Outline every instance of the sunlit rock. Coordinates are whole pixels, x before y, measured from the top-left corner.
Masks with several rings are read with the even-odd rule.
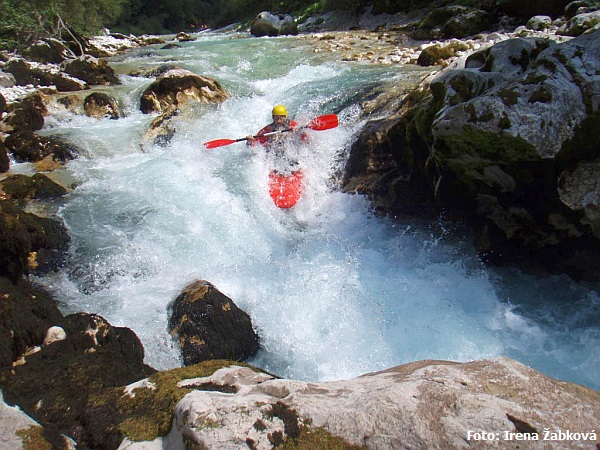
[[[298,35],[298,30],[295,18],[288,14],[274,14],[267,11],[263,11],[252,22],[250,31],[253,36],[260,37],[265,36],[294,35]]]
[[[84,110],[87,116],[99,119],[107,117],[111,119],[118,119],[120,116],[120,110],[116,100],[112,97],[106,94],[97,92],[89,95],[84,99],[83,106]]]
[[[185,365],[189,365],[211,359],[226,359],[243,361],[255,355],[259,348],[259,338],[252,326],[250,316],[239,308],[232,300],[220,292],[210,283],[201,280],[189,284],[169,307],[170,312],[169,325],[170,332],[179,342]]]
[[[219,103],[229,98],[228,94],[223,88],[218,81],[210,78],[195,74],[185,69],[172,69],[162,74],[157,80],[150,84],[142,94],[140,102],[140,110],[144,113],[148,113],[157,112],[161,113],[185,107],[191,102],[210,103]]]
[[[43,345],[46,346],[50,345],[55,342],[61,341],[66,339],[66,333],[62,327],[56,326],[52,326],[47,330],[46,335],[43,342]]]
[[[31,131],[40,130],[44,124],[44,117],[47,113],[47,109],[43,103],[42,96],[38,93],[34,93],[21,100],[10,105],[8,113],[3,117],[0,123],[0,131],[10,133],[21,131]]]
[[[43,63],[53,63],[57,64],[69,59],[76,58],[76,55],[61,41],[55,38],[44,38],[35,43],[23,51],[23,55],[27,58],[31,60]]]
[[[84,81],[90,85],[111,85],[120,84],[120,81],[116,75],[113,68],[108,65],[104,59],[99,59],[89,55],[85,55],[74,59],[68,60],[61,64],[61,69],[70,75]]]
[[[462,363],[439,361],[419,361],[349,380],[322,382],[308,382],[273,378],[245,367],[231,366],[218,370],[209,376],[177,381],[178,389],[191,389],[175,407],[173,425],[169,435],[153,439],[151,443],[125,440],[119,448],[132,450],[156,447],[182,448],[183,441],[202,448],[237,449],[244,447],[266,449],[292,440],[303,448],[332,448],[334,442],[342,448],[465,448],[482,443],[481,431],[499,437],[493,441],[496,448],[514,448],[516,433],[527,433],[528,439],[542,441],[545,433],[568,430],[579,435],[579,440],[560,441],[561,448],[579,448],[583,444],[595,445],[600,405],[600,394],[588,388],[555,380],[508,358]],[[158,398],[157,392],[148,389],[144,395]]]

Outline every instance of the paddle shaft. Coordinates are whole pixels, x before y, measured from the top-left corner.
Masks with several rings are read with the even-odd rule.
[[[338,123],[337,115],[333,114],[329,114],[327,115],[319,116],[306,125],[298,128],[291,128],[275,131],[253,136],[255,139],[283,133],[285,132],[296,131],[307,128],[319,131],[325,130],[337,127]],[[204,143],[205,147],[208,149],[224,146],[243,141],[248,140],[248,137],[244,137],[237,139],[218,139]]]

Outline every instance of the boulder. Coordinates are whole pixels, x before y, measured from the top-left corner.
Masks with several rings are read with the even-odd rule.
[[[295,18],[293,16],[286,14],[274,14],[267,11],[262,11],[252,22],[250,31],[252,35],[256,37],[269,36],[273,37],[283,35],[298,35],[298,30]]]
[[[8,73],[2,70],[0,70],[0,87],[13,87],[16,83],[15,77],[10,73]]]
[[[600,23],[600,10],[595,10],[575,15],[575,16],[568,20],[568,21],[559,31],[559,33],[569,36],[578,36],[590,30],[597,29]]]
[[[0,131],[11,133],[22,131],[31,131],[40,130],[44,124],[44,117],[47,113],[47,109],[44,104],[41,96],[38,92],[28,96],[19,102],[11,104],[7,115],[3,117],[0,123]]]
[[[83,104],[84,110],[87,116],[99,119],[107,117],[111,119],[118,119],[120,116],[120,110],[116,100],[107,94],[97,92],[91,94],[86,97]]]
[[[529,19],[526,24],[526,27],[531,30],[538,31],[543,31],[549,28],[552,24],[552,18],[549,16],[538,15]]]
[[[417,60],[417,65],[424,66],[443,65],[445,60],[447,60],[453,57],[459,52],[468,50],[468,46],[460,41],[451,41],[449,42],[441,43],[428,46],[422,50]]]
[[[3,65],[3,71],[12,75],[16,84],[19,85],[26,85],[30,84],[37,85],[46,85],[41,81],[42,76],[40,71],[32,66],[28,61],[22,58],[13,58]]]
[[[180,42],[189,42],[194,41],[197,39],[195,38],[189,34],[184,32],[180,32],[175,36],[174,40]]]
[[[170,142],[174,135],[176,130],[175,125],[175,119],[178,114],[178,110],[171,110],[161,114],[153,120],[142,137],[140,143],[142,150],[146,149],[148,145],[152,145],[165,146]]]
[[[433,9],[421,22],[415,30],[411,31],[410,35],[415,39],[464,38],[468,36],[476,34],[489,29],[496,23],[497,19],[493,14],[487,11],[458,5],[451,5]]]
[[[577,279],[600,280],[600,271],[593,261],[600,256],[600,241],[597,236],[598,218],[597,188],[594,179],[600,179],[597,162],[600,122],[600,87],[591,68],[600,65],[600,30],[559,44],[543,39],[518,38],[500,42],[467,58],[464,70],[457,66],[432,77],[399,104],[398,108],[368,125],[351,150],[345,181],[346,191],[367,193],[374,201],[376,209],[394,216],[428,210],[427,205],[433,205],[449,219],[464,220],[474,226],[476,245],[483,259],[494,264],[515,263],[526,269],[566,273]]]
[[[0,296],[2,300],[0,304],[0,371],[6,375],[12,368],[13,364],[25,354],[27,349],[41,346],[47,331],[52,326],[60,323],[63,317],[51,295],[27,281],[23,280],[14,283],[4,276],[0,276]]]
[[[72,76],[84,81],[90,85],[118,85],[120,82],[113,69],[108,65],[104,59],[99,59],[89,55],[85,55],[74,59],[68,60],[61,64],[61,70]]]
[[[203,103],[218,103],[226,100],[229,96],[219,83],[215,80],[208,77],[201,76],[184,69],[172,69],[162,74],[157,80],[150,84],[142,94],[140,102],[140,109],[144,114],[155,112],[161,113],[179,109],[189,105],[191,101]]]
[[[23,55],[30,60],[43,63],[50,63],[59,64],[68,59],[76,58],[76,55],[61,41],[55,38],[44,38],[33,44],[23,51]]]
[[[24,361],[14,367],[11,374],[2,381],[6,401],[12,404],[18,404],[20,408],[49,430],[66,434],[87,448],[99,448],[90,441],[90,429],[97,425],[89,422],[86,413],[89,400],[104,389],[127,385],[150,375],[156,371],[143,363],[144,352],[141,342],[129,328],[114,327],[103,318],[94,314],[79,313],[66,316],[59,322],[67,337],[52,343],[27,356]],[[112,430],[117,436],[119,430]],[[103,421],[98,416],[95,421]],[[112,436],[104,436],[107,441]],[[115,446],[100,448],[117,448]]]
[[[6,198],[27,201],[34,199],[44,199],[57,198],[63,196],[67,193],[66,189],[50,179],[49,177],[41,173],[37,173],[32,176],[20,174],[12,175],[0,181],[0,190],[4,193]]]
[[[44,435],[45,430],[41,425],[26,414],[17,407],[8,405],[4,402],[2,390],[0,393],[0,428],[3,432],[2,441],[4,448],[14,450],[25,449],[30,445],[35,445],[40,449],[44,448],[48,449],[52,448],[52,443],[54,442],[59,445],[55,448],[74,448],[67,437],[63,437],[62,441],[56,441],[46,439]]]
[[[173,425],[168,435],[146,433],[146,438],[139,442],[141,435],[132,433],[118,448],[133,450],[152,448],[171,448],[183,440],[199,448],[237,449],[241,448],[266,449],[280,446],[298,448],[395,449],[408,448],[455,449],[488,448],[492,440],[494,449],[537,448],[543,443],[552,448],[571,449],[596,446],[600,412],[600,394],[592,389],[552,379],[511,359],[499,358],[465,363],[442,361],[419,361],[364,375],[355,379],[323,382],[308,382],[273,378],[269,375],[234,365],[220,369],[209,376],[173,380],[171,389],[190,390],[175,406]],[[152,398],[159,402],[165,391],[164,382],[160,389],[151,380],[128,387],[143,400],[132,403],[152,404]],[[573,437],[565,438],[567,431]]]
[[[32,273],[41,275],[57,268],[64,260],[70,239],[66,229],[62,223],[53,219],[41,217],[24,211],[15,200],[0,200],[0,276],[5,276],[11,279],[15,283],[25,275]]]
[[[63,164],[68,161],[76,158],[77,154],[77,150],[69,143],[63,142],[61,138],[54,136],[42,136],[38,135],[32,131],[20,131],[9,135],[5,140],[5,144],[7,148],[13,155],[17,162],[33,162],[40,161],[48,157]]]
[[[178,339],[185,365],[189,365],[211,359],[226,359],[243,361],[255,355],[259,348],[259,338],[253,329],[250,317],[243,311],[229,298],[216,289],[213,285],[203,280],[199,280],[188,285],[178,297],[169,306],[170,315],[169,320],[169,329],[172,336]]]

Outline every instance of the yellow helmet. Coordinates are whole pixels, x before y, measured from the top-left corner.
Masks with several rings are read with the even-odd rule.
[[[275,116],[287,116],[287,110],[285,106],[281,105],[276,105],[273,109],[272,111],[272,115]]]

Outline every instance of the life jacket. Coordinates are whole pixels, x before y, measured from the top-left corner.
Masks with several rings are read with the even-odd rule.
[[[264,127],[257,133],[255,141],[263,145],[264,146],[268,146],[270,142],[274,139],[280,138],[280,135],[264,136],[261,135],[277,131],[282,131],[292,129],[292,130],[298,127],[298,123],[294,120],[286,119],[286,121],[279,125],[273,122],[269,124]]]

